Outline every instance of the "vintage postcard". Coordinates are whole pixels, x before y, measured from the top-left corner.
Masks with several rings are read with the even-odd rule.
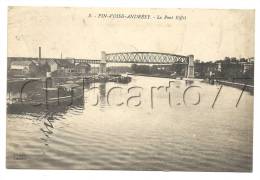
[[[7,101],[7,122],[6,167],[10,169],[68,169],[101,170],[168,171],[194,171],[251,172],[253,155],[253,113],[254,91],[254,64],[255,10],[223,9],[156,9],[57,7],[9,7],[8,12]]]

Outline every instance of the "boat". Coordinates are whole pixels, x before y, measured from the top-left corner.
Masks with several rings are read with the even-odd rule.
[[[118,82],[118,78],[119,79],[121,75],[119,74],[110,74],[109,76],[109,80],[107,81],[112,82]]]
[[[131,82],[131,80],[132,78],[128,76],[122,76],[118,78],[117,82],[120,83],[126,84],[130,82]]]
[[[170,73],[170,78],[175,79],[177,78],[176,72],[171,74]]]
[[[88,76],[80,78],[73,82],[76,84],[81,85],[89,85],[92,80],[92,77],[91,76]]]
[[[8,108],[18,108],[18,106],[26,106],[37,107],[45,105],[50,106],[55,105],[53,106],[62,105],[71,105],[79,100],[83,100],[84,96],[83,88],[80,85],[76,84],[68,83],[70,84],[65,84],[59,85],[55,87],[45,88],[43,88],[39,91],[27,96],[26,98],[17,97],[9,99],[8,98],[7,104]]]

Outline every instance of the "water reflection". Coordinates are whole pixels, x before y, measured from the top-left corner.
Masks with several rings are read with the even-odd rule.
[[[103,108],[106,106],[106,83],[100,83],[99,86],[100,102],[100,107]]]
[[[191,80],[187,79],[186,81],[185,79],[185,85],[188,86],[192,85],[194,82],[195,81]]]
[[[43,121],[43,126],[45,126],[40,128],[41,133],[42,131],[43,137],[40,138],[44,143],[45,146],[48,146],[48,141],[52,134],[53,134],[54,130],[54,113],[52,112],[47,111],[43,118],[42,117]]]

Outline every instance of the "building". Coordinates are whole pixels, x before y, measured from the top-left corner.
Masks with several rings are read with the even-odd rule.
[[[57,63],[57,70],[61,73],[66,73],[64,74],[71,73],[75,72],[75,67],[74,63],[73,63],[69,60],[63,59],[58,60],[54,61]]]
[[[222,71],[222,63],[220,62],[218,62],[216,63],[217,67],[217,71],[220,72]]]
[[[243,73],[245,73],[253,69],[254,69],[254,64],[252,63],[243,63]]]
[[[38,69],[36,65],[33,61],[29,60],[14,60],[10,62],[9,71],[9,72],[11,75],[22,76],[31,75],[36,74]]]
[[[50,72],[54,72],[58,70],[58,63],[55,61],[57,60],[51,59],[46,62],[49,66],[50,68]]]

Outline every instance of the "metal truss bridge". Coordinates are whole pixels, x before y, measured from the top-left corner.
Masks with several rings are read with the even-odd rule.
[[[107,63],[135,63],[154,64],[171,64],[175,63],[188,64],[189,62],[189,57],[180,55],[166,53],[152,52],[124,52],[122,53],[108,53],[103,55],[103,59],[102,57],[101,60],[87,59],[75,59],[76,62],[86,62],[92,64],[97,64],[102,63],[103,60]]]

